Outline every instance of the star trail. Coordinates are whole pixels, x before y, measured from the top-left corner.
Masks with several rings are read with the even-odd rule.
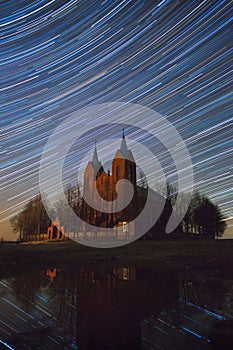
[[[233,169],[232,161],[233,145],[232,89],[231,84],[232,75],[231,66],[232,54],[231,1],[182,1],[165,0],[161,1],[137,0],[110,1],[46,0],[0,1],[0,54],[1,136],[0,147],[1,161],[0,165],[1,177],[0,196],[1,200],[0,233],[3,234],[1,227],[11,216],[19,211],[27,201],[39,192],[39,179],[38,175],[41,156],[48,138],[55,128],[71,114],[80,109],[95,104],[115,102],[127,102],[139,104],[150,108],[164,116],[173,124],[185,142],[190,154],[194,171],[194,189],[208,196],[214,203],[219,204],[223,214],[233,219],[232,183]],[[173,177],[168,167],[167,177],[172,183]],[[166,170],[166,153],[161,153]]]

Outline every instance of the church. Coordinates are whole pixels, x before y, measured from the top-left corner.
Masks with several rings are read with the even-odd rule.
[[[111,165],[111,172],[109,168],[106,173],[98,157],[96,145],[95,146],[92,159],[87,166],[84,173],[84,181],[83,196],[84,198],[82,206],[82,219],[87,223],[99,227],[112,228],[127,222],[127,223],[134,219],[137,201],[136,190],[136,164],[132,153],[130,149],[128,149],[124,133],[124,131],[119,150],[117,150]],[[118,196],[118,194],[116,189],[118,180],[130,180],[133,187],[133,197],[128,206],[122,210],[118,210],[116,201]],[[86,202],[95,204],[101,201],[107,201],[109,207],[112,206],[111,212],[104,212],[93,208]],[[122,197],[126,192],[122,186],[121,189],[121,198],[123,202],[125,200]]]
[[[92,158],[88,163],[84,173],[84,182],[83,193],[82,212],[81,217],[83,221],[98,228],[112,228],[129,235],[128,238],[132,238],[136,231],[140,233],[140,227],[136,229],[134,221],[143,209],[147,200],[148,188],[144,186],[137,185],[137,166],[132,151],[128,148],[125,136],[123,130],[123,133],[119,149],[117,149],[111,164],[111,168],[106,171],[98,157],[96,145],[95,146]],[[153,198],[150,203],[151,218],[158,204],[165,203],[164,210],[154,226],[152,228],[158,232],[165,232],[165,226],[168,218],[171,212],[169,204],[163,197],[153,191]],[[123,185],[117,194],[117,184],[119,180],[129,180],[133,189],[132,198],[128,205],[119,208],[117,200],[121,195],[121,201],[124,202],[127,191]],[[112,209],[104,211],[96,209],[96,205],[102,201],[105,202]],[[83,231],[85,232],[86,228],[84,223]],[[90,206],[90,203],[95,204]]]

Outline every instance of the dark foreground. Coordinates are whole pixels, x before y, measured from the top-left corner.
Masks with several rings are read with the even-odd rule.
[[[139,241],[129,245],[113,249],[95,249],[79,245],[71,241],[36,244],[0,244],[0,349],[11,348],[15,350],[65,350],[122,350],[126,349],[143,350],[153,349],[227,350],[232,347],[233,303],[233,273],[232,269],[233,257],[232,251],[233,241],[210,241],[185,240],[181,241]]]
[[[37,244],[4,244],[0,245],[0,277],[8,276],[12,273],[32,271],[50,266],[77,267],[81,266],[102,267],[100,266],[109,267],[119,265],[131,266],[144,268],[146,267],[155,268],[166,267],[166,269],[173,269],[179,271],[183,271],[192,270],[196,272],[218,275],[225,279],[231,278],[233,274],[232,270],[233,262],[233,240],[218,240],[214,241],[208,240],[183,240],[174,241],[138,241],[118,248],[106,249],[96,249],[80,245],[72,241],[60,242],[52,242]]]

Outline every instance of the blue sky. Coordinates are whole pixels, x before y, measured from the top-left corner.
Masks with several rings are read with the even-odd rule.
[[[175,127],[185,142],[190,154],[194,171],[195,189],[207,195],[213,201],[219,205],[223,213],[229,217],[233,217],[232,185],[233,167],[232,163],[233,143],[233,132],[231,73],[232,30],[230,13],[231,1],[135,1],[74,1],[55,0],[21,1],[8,1],[1,4],[0,34],[1,114],[0,125],[1,129],[0,152],[1,156],[0,219],[0,236],[9,231],[7,224],[9,217],[21,209],[25,203],[39,191],[38,180],[40,158],[49,136],[57,126],[71,114],[80,109],[95,104],[114,102],[130,102],[148,107],[166,117]]]

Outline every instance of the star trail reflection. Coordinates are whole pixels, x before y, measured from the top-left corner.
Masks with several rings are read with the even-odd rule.
[[[195,189],[204,193],[221,206],[224,213],[229,216],[233,215],[231,186],[232,182],[232,129],[231,106],[232,92],[231,85],[231,14],[231,1],[208,1],[139,1],[135,0],[111,1],[80,1],[72,0],[32,1],[22,0],[18,2],[11,0],[0,4],[1,16],[0,22],[1,36],[0,48],[1,100],[1,141],[0,145],[1,161],[1,212],[0,221],[4,221],[10,216],[22,208],[22,204],[38,192],[38,172],[41,153],[49,135],[68,115],[81,108],[93,104],[111,102],[132,102],[146,106],[165,116],[177,129],[186,143],[194,165]],[[168,166],[169,181],[175,184],[176,179]],[[161,151],[161,158],[167,159],[166,152]]]

